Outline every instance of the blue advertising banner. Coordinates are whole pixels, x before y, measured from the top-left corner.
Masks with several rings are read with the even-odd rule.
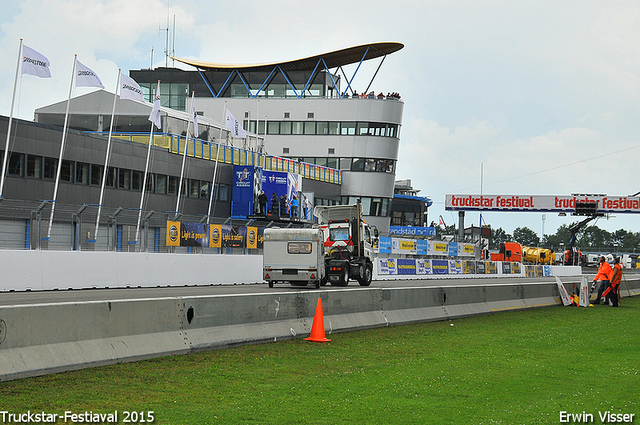
[[[209,236],[208,225],[201,223],[190,223],[180,222],[180,246],[188,246],[209,247]]]
[[[414,259],[397,259],[397,266],[399,275],[416,275],[416,263]]]
[[[397,268],[396,259],[378,259],[379,265],[379,274],[384,275],[394,275],[398,274],[397,272]]]
[[[250,215],[253,215],[254,207],[254,199],[256,195],[254,192],[254,175],[256,167],[250,166],[244,166],[234,165],[233,170],[232,206],[231,213],[231,217],[240,217],[245,218]]]
[[[429,245],[427,240],[417,240],[417,255],[428,255],[429,253]]]
[[[379,253],[391,253],[392,249],[392,238],[388,237],[384,237],[382,236],[378,238],[379,244]]]
[[[449,274],[461,274],[462,272],[462,264],[461,260],[449,260]]]
[[[432,260],[426,259],[416,259],[417,272],[415,272],[419,275],[421,275],[432,274],[431,261]]]
[[[221,237],[222,243],[222,248],[235,248],[240,247],[244,248],[246,242],[247,228],[245,227],[226,225],[221,226],[222,233]]]
[[[279,203],[274,206],[272,200],[275,194],[276,199],[280,200],[281,197],[287,197],[287,172],[282,172],[263,170],[262,177],[262,189],[266,194],[269,201],[266,209],[272,214],[277,216],[280,215],[280,205]],[[285,215],[283,211],[283,215]]]
[[[389,235],[396,236],[436,236],[436,232],[434,227],[395,226],[390,226]]]
[[[459,251],[459,247],[457,242],[449,242],[448,247],[448,255],[451,256],[458,256]]]
[[[438,260],[434,259],[433,261],[432,259],[432,268],[433,274],[448,274],[449,272],[449,264],[448,260]]]
[[[262,181],[262,188],[269,199],[268,206],[268,211],[275,215],[291,217],[292,213],[291,207],[295,196],[298,204],[297,218],[300,214],[301,201],[297,199],[298,193],[301,189],[301,182],[298,174],[282,172],[263,170],[261,179]],[[272,200],[275,194],[280,203],[274,207]],[[283,196],[287,203],[282,204],[281,201]]]

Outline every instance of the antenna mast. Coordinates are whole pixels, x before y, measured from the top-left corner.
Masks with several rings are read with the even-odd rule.
[[[169,6],[169,0],[167,2],[167,15],[166,28],[159,28],[159,31],[164,31],[166,32],[165,37],[165,46],[164,50],[165,56],[165,67],[168,67],[168,60],[170,53],[169,37],[170,31],[170,27]]]
[[[173,30],[173,37],[172,48],[171,57],[174,58],[175,56],[175,43],[176,17],[174,13]],[[172,59],[172,66],[175,67],[175,59]]]

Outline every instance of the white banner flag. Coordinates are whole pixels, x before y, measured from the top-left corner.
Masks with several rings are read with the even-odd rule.
[[[246,132],[228,109],[227,108],[226,117],[226,121],[225,125],[226,129],[230,130],[231,134],[231,137],[242,138],[246,138],[247,135]]]
[[[98,87],[104,89],[104,87],[101,81],[95,72],[83,64],[79,61],[77,61],[76,70],[76,87]]]
[[[121,73],[120,94],[120,99],[130,99],[135,100],[144,101],[144,95],[142,90],[135,80]]]
[[[51,78],[50,68],[49,70],[50,63],[46,57],[23,44],[22,70],[22,74],[26,74],[33,75],[44,78]]]
[[[161,129],[162,126],[161,123],[160,106],[161,108],[160,93],[160,88],[158,83],[157,87],[157,91],[155,99],[151,113],[149,117],[149,120],[154,123],[157,128]]]
[[[199,134],[198,128],[197,113],[195,103],[195,92],[193,92],[192,99],[192,108],[193,128],[193,138],[197,138]]]

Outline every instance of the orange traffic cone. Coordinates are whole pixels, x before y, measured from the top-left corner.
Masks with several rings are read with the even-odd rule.
[[[310,337],[303,339],[315,342],[328,342],[332,340],[325,338],[324,320],[323,317],[322,299],[319,297],[317,304],[313,323],[311,332]]]

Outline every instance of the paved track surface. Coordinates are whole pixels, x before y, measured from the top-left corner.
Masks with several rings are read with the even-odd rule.
[[[212,296],[221,295],[247,295],[280,292],[312,291],[316,289],[312,286],[302,287],[295,287],[288,284],[276,284],[271,290],[266,283],[260,284],[161,287],[153,288],[121,288],[99,289],[63,290],[16,292],[0,292],[0,306],[54,303],[75,303],[95,301],[108,301],[176,297]],[[538,277],[534,278],[516,277],[487,277],[483,278],[461,278],[400,280],[386,281],[373,281],[370,287],[384,288],[421,287],[434,286],[438,287],[455,286],[519,284],[555,283],[555,277]],[[351,281],[346,288],[328,285],[320,289],[326,291],[347,289],[352,290],[361,290],[367,288],[359,286],[357,282]],[[578,283],[581,279],[576,276],[561,278],[564,283]]]

